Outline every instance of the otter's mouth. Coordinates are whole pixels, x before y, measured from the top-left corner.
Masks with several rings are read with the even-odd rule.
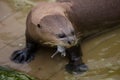
[[[62,46],[59,46],[58,44],[56,52],[51,56],[51,58],[55,58],[53,57],[59,53],[62,54],[60,55],[65,57],[66,55],[66,48]]]

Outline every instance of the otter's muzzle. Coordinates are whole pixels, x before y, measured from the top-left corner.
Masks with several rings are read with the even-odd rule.
[[[67,39],[67,43],[72,46],[72,45],[76,45],[77,40],[76,37],[68,37]]]

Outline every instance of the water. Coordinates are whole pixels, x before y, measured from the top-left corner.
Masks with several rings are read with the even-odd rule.
[[[50,56],[56,51],[53,49],[40,48],[36,54],[35,60],[27,64],[17,64],[10,61],[10,56],[13,51],[22,47],[24,47],[25,41],[24,37],[16,39],[16,37],[12,36],[11,38],[10,33],[12,33],[8,28],[7,32],[8,31],[7,35],[5,34],[0,34],[0,39],[5,41],[9,43],[6,47],[5,45],[1,50],[0,48],[0,65],[8,66],[14,69],[27,73],[40,79],[41,80],[120,80],[120,38],[120,25],[119,28],[109,31],[95,37],[93,37],[83,41],[82,46],[82,50],[84,54],[83,58],[84,62],[88,65],[89,69],[88,71],[82,74],[78,75],[72,75],[67,73],[64,68],[65,64],[67,64],[67,59],[58,55],[55,58],[51,59]],[[17,17],[16,21],[24,26],[25,26],[25,18],[28,12],[33,6],[37,4],[38,1],[42,1],[40,0],[2,0],[7,4],[8,4],[10,8],[11,8],[13,13],[19,12],[23,15],[20,15],[18,14],[19,17]],[[25,30],[25,27],[23,27],[19,29],[21,29]],[[16,41],[12,40],[14,37]],[[24,32],[21,34],[24,35]]]

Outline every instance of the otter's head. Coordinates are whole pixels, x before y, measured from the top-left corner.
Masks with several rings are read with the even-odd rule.
[[[72,46],[76,44],[77,40],[76,38],[75,31],[70,21],[65,17],[61,15],[48,15],[44,17],[39,21],[41,22],[37,25],[39,28],[39,34],[41,35],[39,35],[41,38],[43,42],[43,44],[50,44],[52,46],[62,46],[67,48]]]

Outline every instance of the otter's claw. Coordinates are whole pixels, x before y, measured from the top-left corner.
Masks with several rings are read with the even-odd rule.
[[[59,53],[61,53],[61,56],[66,56],[65,48],[61,46],[57,46],[57,51],[50,57],[52,58]]]
[[[22,49],[24,50],[18,50],[13,53],[11,57],[11,60],[17,63],[23,63],[30,62],[32,59],[33,61],[34,55],[30,53],[27,49]]]
[[[86,66],[83,62],[83,64],[75,65],[71,64],[67,64],[66,67],[67,72],[71,73],[72,74],[80,74],[87,71],[88,69],[87,64]]]

